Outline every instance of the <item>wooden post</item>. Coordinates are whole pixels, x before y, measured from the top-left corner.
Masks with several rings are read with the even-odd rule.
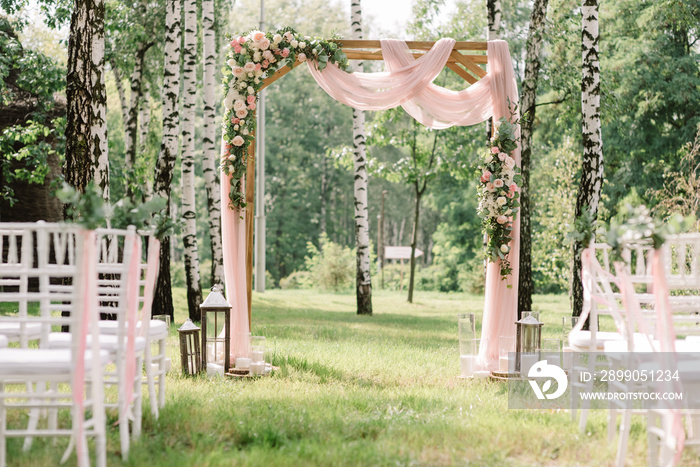
[[[248,304],[248,308],[249,330],[252,322],[252,285],[254,238],[254,214],[255,180],[255,143],[249,144],[245,187],[246,185],[246,285]],[[248,118],[256,118],[252,111]]]

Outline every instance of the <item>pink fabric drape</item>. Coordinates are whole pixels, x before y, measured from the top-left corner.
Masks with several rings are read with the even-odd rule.
[[[452,91],[432,84],[447,62],[455,41],[447,38],[438,41],[431,50],[417,61],[403,41],[382,40],[382,50],[388,71],[379,73],[347,73],[332,64],[319,72],[316,62],[308,61],[308,69],[319,85],[333,98],[347,105],[362,110],[386,110],[401,105],[414,118],[427,127],[439,129],[457,125],[473,125],[493,117],[496,121],[502,117],[511,118],[511,111],[518,102],[517,86],[507,43],[503,41],[490,41],[487,48],[489,67],[487,75],[463,91]],[[501,336],[513,337],[515,333],[519,269],[519,217],[513,223],[513,239],[510,243],[511,251],[509,257],[514,270],[507,282],[500,279],[500,263],[489,263],[487,270],[486,293],[482,329],[482,344],[479,351],[480,365],[483,369],[496,369],[498,361],[498,341]],[[248,330],[245,278],[245,222],[239,219],[246,213],[224,209],[222,228],[227,295],[233,308],[232,321],[232,336]],[[230,179],[222,173],[222,199],[225,206],[229,204]],[[520,164],[520,147],[513,154],[516,163]]]
[[[84,444],[84,428],[83,424],[84,414],[85,360],[87,337],[92,315],[98,308],[97,295],[97,261],[96,234],[94,230],[83,231],[83,254],[82,258],[83,286],[82,295],[77,295],[82,297],[81,324],[77,348],[78,356],[73,375],[73,404],[76,408],[75,415],[73,419],[78,426],[76,430],[78,465],[84,465],[85,448]],[[99,355],[92,353],[93,365],[99,364]]]
[[[143,299],[143,306],[141,307],[138,319],[141,320],[151,318],[152,303],[153,301],[155,284],[159,270],[160,241],[152,235],[149,238],[148,247],[147,266]],[[145,334],[145,327],[142,322],[141,331],[142,335]]]
[[[246,223],[245,218],[248,213],[244,210],[234,210],[229,207],[229,196],[231,185],[231,176],[221,172],[222,222],[222,246],[223,250],[225,283],[227,300],[232,307],[230,318],[231,340],[231,361],[233,362],[236,355],[240,355],[247,347],[248,342],[243,342],[237,337],[243,333],[250,333],[248,318],[247,287],[246,280]]]

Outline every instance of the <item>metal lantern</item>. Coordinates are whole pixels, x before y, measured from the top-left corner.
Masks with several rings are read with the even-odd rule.
[[[202,359],[200,347],[200,328],[195,325],[189,318],[178,330],[179,335],[182,369],[184,375],[192,375],[200,373],[202,369],[201,363]]]
[[[226,300],[222,294],[220,286],[214,286],[205,301],[200,305],[202,332],[201,338],[203,352],[202,353],[202,368],[207,368],[207,362],[212,363],[219,363],[223,361],[224,372],[228,374],[230,367],[230,315],[232,307]]]
[[[540,349],[541,339],[541,329],[544,323],[538,321],[536,317],[529,315],[515,322],[516,326],[516,334],[518,338],[516,349],[516,370],[521,370],[521,359],[523,354],[533,354]]]

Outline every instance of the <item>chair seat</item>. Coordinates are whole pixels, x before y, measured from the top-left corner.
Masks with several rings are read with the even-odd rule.
[[[0,335],[6,336],[9,342],[20,340],[19,339],[21,331],[20,328],[20,323],[16,322],[0,322]],[[25,331],[30,340],[39,338],[41,334],[41,323],[25,323]]]
[[[149,340],[159,340],[168,337],[168,330],[165,321],[159,320],[150,320],[149,329]],[[117,322],[115,321],[103,320],[99,322],[100,332],[104,334],[117,334]],[[139,334],[142,325],[142,321],[137,321],[137,331]]]
[[[73,367],[74,363],[71,357],[71,349],[33,349],[5,348],[0,350],[0,376],[43,375],[68,375]],[[92,352],[87,351],[85,355],[85,369],[88,370],[92,367]],[[100,360],[102,365],[109,363],[109,352],[102,350],[100,353]]]
[[[70,347],[72,343],[72,333],[55,332],[49,334],[49,348],[54,349],[66,349]],[[118,345],[118,338],[114,335],[106,335],[102,334],[99,338],[101,348],[111,352],[116,352]],[[135,348],[136,352],[142,352],[145,348],[146,340],[142,337],[137,336],[135,339]],[[90,348],[92,341],[92,335],[87,335],[87,347]],[[125,340],[121,347],[126,347],[126,343]]]
[[[687,338],[685,339],[677,339],[674,344],[677,353],[694,353],[692,354],[700,353],[700,339]],[[658,351],[660,347],[660,341],[654,340],[652,344],[641,334],[635,333],[634,338],[635,352],[649,352]],[[628,344],[626,340],[620,341],[609,341],[605,343],[604,348],[606,353],[624,353],[628,351]]]
[[[569,342],[572,348],[579,350],[590,350],[591,342],[591,332],[587,330],[583,330],[579,331],[572,331],[569,335]],[[602,332],[600,331],[596,333],[596,350],[604,350],[606,341],[623,341],[623,338],[621,334],[616,332]]]
[[[2,335],[0,335],[0,348],[4,348],[7,347],[8,343],[8,340],[6,336]]]

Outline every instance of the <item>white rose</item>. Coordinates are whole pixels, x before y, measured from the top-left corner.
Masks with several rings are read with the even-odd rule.
[[[246,108],[246,105],[244,101],[242,100],[236,100],[233,106],[234,110],[238,111]]]
[[[235,60],[231,59],[230,58],[227,62],[227,63],[232,69],[235,65],[236,67],[236,63]]]
[[[257,70],[254,72],[257,79],[258,78],[263,74],[262,70]]]
[[[244,128],[241,133],[244,135],[248,135],[249,134],[249,130],[246,128]]]
[[[239,125],[237,124],[235,125],[234,126],[234,130],[238,130],[239,129]]]
[[[240,125],[245,125],[245,120],[243,119],[240,120]]]
[[[496,203],[500,206],[502,206],[506,204],[507,202],[506,198],[502,196],[501,196],[497,198]]]
[[[254,88],[250,86],[248,86],[247,89],[248,94],[254,94]]]
[[[296,40],[292,40],[290,43],[290,45],[294,48],[295,48],[299,45],[297,41]]]
[[[299,42],[299,47],[301,48],[305,48],[306,46],[306,42],[302,41],[303,42]]]
[[[276,43],[278,43],[282,41],[282,36],[278,34],[276,34],[275,36],[274,34],[273,41]]]
[[[485,161],[487,164],[492,162],[493,161],[493,157],[490,153],[486,158]]]
[[[507,253],[509,250],[508,246],[505,244],[503,244],[502,246],[501,244],[500,251],[503,253]]]
[[[233,100],[232,98],[227,96],[224,100],[224,105],[227,110],[229,110],[232,108],[233,104]]]
[[[258,62],[260,62],[262,59],[262,53],[259,51],[258,51],[253,54],[253,61]]]
[[[254,76],[255,75],[251,72],[247,73],[247,74],[249,78],[253,78]]]

